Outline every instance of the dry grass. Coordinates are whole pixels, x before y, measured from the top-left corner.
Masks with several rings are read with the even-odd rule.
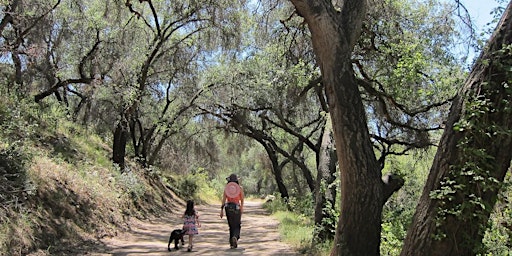
[[[119,170],[113,167],[110,158],[112,152],[109,141],[101,138],[77,125],[67,121],[66,111],[56,105],[49,104],[43,109],[30,100],[22,102],[17,97],[1,92],[0,97],[0,175],[0,255],[73,255],[82,254],[83,247],[94,246],[98,238],[116,235],[119,230],[126,229],[130,218],[135,217],[156,216],[160,213],[176,208],[182,209],[182,202],[162,181],[160,177],[149,171],[141,168],[127,159],[130,171],[121,174]]]
[[[0,220],[0,255],[65,255],[79,253],[81,245],[95,243],[100,237],[115,236],[119,230],[126,229],[129,217],[142,217],[150,215],[157,215],[174,207],[182,208],[182,201],[163,184],[159,178],[131,163],[130,172],[122,174],[113,167],[104,167],[109,153],[104,144],[98,144],[98,140],[63,139],[61,135],[42,138],[39,148],[33,150],[32,161],[26,165],[25,199],[20,201],[20,207],[10,207],[6,218]]]

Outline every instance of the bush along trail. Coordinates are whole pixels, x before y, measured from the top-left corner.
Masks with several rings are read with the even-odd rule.
[[[176,251],[171,243],[172,252],[167,251],[167,244],[171,230],[182,228],[182,221],[181,216],[184,210],[178,210],[162,218],[140,221],[134,221],[131,225],[131,229],[115,237],[102,240],[103,246],[83,253],[87,255],[183,255],[214,255],[218,256],[227,255],[271,255],[290,256],[299,254],[288,245],[280,241],[278,229],[279,222],[271,217],[262,207],[262,201],[246,200],[244,208],[244,213],[242,217],[242,230],[237,249],[231,249],[229,243],[229,230],[226,218],[221,219],[219,215],[220,211],[220,205],[200,205],[195,207],[200,215],[201,228],[199,230],[199,235],[194,237],[194,246],[192,252],[187,252],[188,235],[184,237],[185,245]]]

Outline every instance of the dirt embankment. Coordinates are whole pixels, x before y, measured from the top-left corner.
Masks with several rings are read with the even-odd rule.
[[[103,246],[93,251],[89,251],[84,255],[116,255],[120,256],[137,255],[174,255],[178,254],[195,255],[213,255],[217,256],[228,255],[274,255],[285,256],[300,255],[288,245],[280,241],[278,230],[278,222],[267,214],[262,207],[262,201],[245,201],[245,211],[242,217],[242,232],[237,249],[231,249],[228,240],[229,232],[226,218],[219,219],[220,205],[204,205],[196,207],[200,215],[201,226],[199,230],[200,234],[194,238],[194,247],[192,252],[187,252],[188,237],[185,237],[185,245],[178,251],[167,252],[167,245],[170,232],[182,226],[181,211],[172,213],[168,217],[142,221],[136,221],[132,223],[131,230],[116,237],[102,240]]]

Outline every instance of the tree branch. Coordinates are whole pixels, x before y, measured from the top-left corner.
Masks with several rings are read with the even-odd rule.
[[[382,178],[383,184],[383,200],[382,204],[386,203],[393,193],[397,191],[403,186],[405,182],[403,178],[396,175],[392,174],[389,173]]]
[[[56,93],[59,88],[66,86],[70,84],[88,84],[92,82],[94,80],[91,78],[80,78],[78,79],[68,79],[63,81],[59,81],[53,86],[49,89],[45,91],[34,96],[35,103],[36,102],[40,102],[41,100],[54,93]]]

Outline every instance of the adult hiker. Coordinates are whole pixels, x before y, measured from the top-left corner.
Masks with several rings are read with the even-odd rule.
[[[223,218],[224,210],[225,210],[228,222],[229,228],[229,240],[231,248],[237,248],[240,237],[241,223],[241,218],[243,211],[244,199],[244,195],[243,190],[239,183],[239,180],[236,174],[232,174],[227,178],[227,183],[224,189],[221,208],[220,217]]]

